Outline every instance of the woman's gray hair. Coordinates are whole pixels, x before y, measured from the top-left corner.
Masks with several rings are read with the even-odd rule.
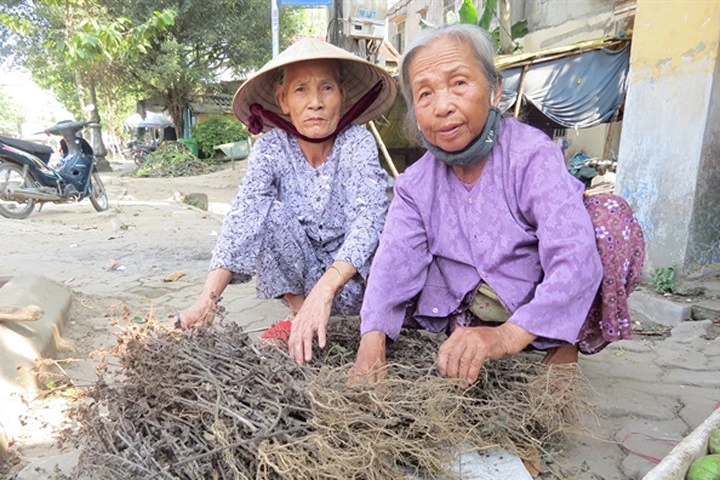
[[[502,77],[500,73],[496,68],[494,62],[494,46],[490,37],[483,29],[476,25],[456,23],[437,27],[432,27],[422,30],[410,43],[402,57],[400,68],[400,79],[401,89],[408,107],[408,112],[406,120],[406,129],[409,136],[417,136],[417,123],[414,112],[414,105],[409,75],[409,69],[415,57],[421,49],[428,47],[440,38],[449,37],[456,40],[461,44],[469,46],[484,74],[491,92]]]

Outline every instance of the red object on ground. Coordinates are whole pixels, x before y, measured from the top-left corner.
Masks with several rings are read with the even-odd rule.
[[[277,322],[272,326],[265,331],[261,337],[261,340],[270,343],[273,341],[279,341],[285,344],[287,344],[290,335],[291,327],[291,322],[286,320],[282,320]]]

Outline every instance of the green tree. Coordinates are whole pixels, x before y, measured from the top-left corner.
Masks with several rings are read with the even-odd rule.
[[[145,21],[133,25],[129,19],[122,17],[111,17],[103,7],[95,2],[80,0],[13,0],[0,15],[0,24],[5,27],[6,32],[0,36],[6,47],[10,44],[16,47],[12,60],[30,70],[36,83],[43,87],[51,87],[60,93],[60,99],[72,111],[79,114],[89,103],[92,144],[102,166],[106,152],[100,130],[100,117],[98,107],[98,85],[112,85],[113,67],[131,62],[140,54],[144,54],[152,39],[174,22],[174,11],[152,12]]]
[[[263,65],[271,57],[270,3],[266,0],[162,0],[151,2],[128,0],[6,0],[0,10],[0,54],[27,68],[40,86],[53,89],[59,99],[71,112],[80,115],[85,103],[116,109],[128,109],[128,95],[135,100],[153,98],[166,107],[173,118],[179,135],[184,133],[183,107],[197,94],[211,93],[220,75],[229,72],[241,76]],[[281,48],[289,45],[298,33],[306,15],[302,9],[281,9]],[[168,23],[163,31],[154,32],[147,19],[156,19],[155,10],[175,11],[174,24]],[[65,62],[72,51],[74,59],[82,63],[92,61],[92,75],[81,75],[82,88],[78,88],[78,74]],[[125,40],[141,37],[145,40],[135,49],[120,49]],[[123,116],[116,113],[109,118],[119,119]]]
[[[214,146],[239,141],[243,139],[247,139],[249,135],[244,125],[237,120],[220,115],[211,115],[207,120],[192,127],[192,137],[197,142],[200,152],[200,158],[208,158],[213,156],[214,150]]]
[[[98,0],[112,15],[123,16],[135,21],[146,17],[152,8],[174,9],[177,13],[175,24],[168,28],[163,36],[149,46],[146,53],[127,66],[124,72],[126,85],[133,85],[139,98],[152,98],[158,100],[167,108],[175,123],[178,137],[184,134],[183,108],[198,94],[213,93],[212,85],[217,85],[219,76],[228,72],[241,76],[263,65],[271,56],[270,2],[265,0],[160,0],[153,2],[139,2],[135,0]],[[286,47],[300,30],[301,11],[283,9],[281,16],[281,48]]]
[[[458,12],[460,22],[479,25],[480,27],[489,32],[495,46],[495,50],[505,54],[511,53],[520,47],[515,40],[524,36],[528,33],[527,24],[527,20],[522,20],[512,25],[508,33],[506,23],[509,22],[509,4],[508,0],[501,0],[505,7],[501,13],[500,18],[498,15],[498,0],[485,0],[482,13],[479,13],[471,0],[464,0]],[[490,31],[490,27],[493,17],[498,17],[498,22],[501,25]]]
[[[0,89],[0,134],[15,136],[19,135],[20,126],[24,120],[24,118],[20,106],[2,89]]]

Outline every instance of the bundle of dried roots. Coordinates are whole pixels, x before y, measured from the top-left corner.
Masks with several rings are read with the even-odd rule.
[[[433,337],[407,331],[389,352],[390,376],[380,385],[346,385],[346,367],[353,359],[359,336],[356,322],[353,328],[330,328],[329,345],[312,364],[299,367],[280,348],[256,346],[240,328],[232,324],[191,332],[183,332],[153,323],[124,330],[111,354],[120,360],[121,368],[101,365],[101,378],[73,414],[79,423],[84,447],[78,476],[86,478],[229,479],[317,479],[401,479],[410,475],[451,478],[450,463],[462,450],[498,446],[523,457],[572,428],[582,403],[576,393],[576,369],[547,369],[536,362],[517,358],[487,363],[480,380],[468,390],[461,390],[451,381],[438,376],[432,364],[438,347]]]

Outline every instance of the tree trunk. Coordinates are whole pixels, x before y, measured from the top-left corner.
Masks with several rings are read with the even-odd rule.
[[[175,102],[171,102],[168,107],[169,113],[172,119],[175,126],[176,135],[178,139],[183,138],[184,136],[184,124],[183,107]]]
[[[165,99],[165,105],[174,123],[177,137],[179,139],[184,137],[184,115],[183,115],[185,106],[189,104],[189,95],[183,90],[182,86],[174,86],[167,91],[167,95]]]
[[[514,46],[511,35],[510,12],[510,0],[499,0],[499,11],[500,15],[499,18],[500,48],[500,54],[509,54],[513,52]]]
[[[103,142],[100,121],[101,121],[98,110],[96,90],[94,81],[91,80],[89,86],[90,100],[92,107],[90,119],[91,145],[93,149],[96,161],[97,169],[104,172],[110,171],[112,170],[109,163],[106,158],[107,154],[107,150]]]

